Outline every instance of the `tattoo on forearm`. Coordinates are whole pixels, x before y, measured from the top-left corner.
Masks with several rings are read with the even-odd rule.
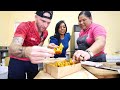
[[[14,38],[10,47],[10,54],[15,56],[18,57],[25,57],[25,50],[27,48],[22,46],[22,45],[24,41],[24,39],[20,37],[14,37]]]
[[[10,51],[11,55],[18,57],[25,57],[25,51],[26,47],[18,46],[16,46],[12,48],[11,49]]]

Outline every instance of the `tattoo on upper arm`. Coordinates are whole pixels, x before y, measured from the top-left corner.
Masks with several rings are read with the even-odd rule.
[[[13,43],[21,45],[23,44],[24,40],[22,37],[14,37],[13,39]]]

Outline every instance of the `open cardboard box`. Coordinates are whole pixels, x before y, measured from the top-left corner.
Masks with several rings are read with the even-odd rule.
[[[81,70],[81,64],[79,63],[75,64],[62,67],[59,67],[53,66],[49,63],[47,64],[45,64],[44,67],[45,68],[44,71],[49,74],[53,77],[57,79],[58,79],[71,74],[77,72]]]

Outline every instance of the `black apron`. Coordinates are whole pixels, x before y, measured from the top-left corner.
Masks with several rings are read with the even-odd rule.
[[[84,35],[86,36],[80,37],[77,39],[78,50],[84,50],[84,51],[90,47],[92,45],[89,45],[86,41],[86,39],[88,35]],[[95,57],[95,56],[89,59],[88,61],[99,62],[106,62],[106,54],[102,53],[104,54],[100,54],[100,55]]]

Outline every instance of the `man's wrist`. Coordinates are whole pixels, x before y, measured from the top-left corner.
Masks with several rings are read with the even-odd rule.
[[[87,51],[90,56],[91,59],[93,56],[94,56],[92,52],[88,50],[86,50],[86,53]]]
[[[26,48],[27,47],[22,47],[22,57],[25,58],[26,58],[25,52]]]
[[[29,51],[30,47],[24,47],[24,57],[27,58],[29,57],[30,49]]]

